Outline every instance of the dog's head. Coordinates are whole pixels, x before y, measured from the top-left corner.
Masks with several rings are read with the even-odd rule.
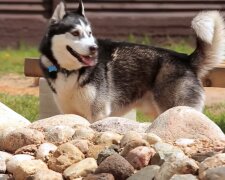
[[[41,53],[53,61],[55,61],[63,68],[70,70],[77,70],[85,66],[94,66],[97,62],[97,51],[98,47],[92,34],[92,31],[89,23],[84,13],[84,8],[82,0],[80,0],[78,8],[76,11],[66,12],[65,4],[62,2],[58,4],[53,14],[49,24],[48,30],[45,36],[42,41],[40,48]]]

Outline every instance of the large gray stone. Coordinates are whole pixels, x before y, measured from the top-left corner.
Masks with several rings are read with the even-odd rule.
[[[89,126],[90,124],[86,119],[80,116],[72,114],[67,114],[63,115],[58,115],[48,118],[36,121],[29,126],[30,128],[40,130],[45,131],[51,126],[58,126],[62,125],[72,127],[72,128],[78,125],[85,126]]]
[[[22,127],[28,126],[30,123],[27,119],[17,113],[2,103],[0,101],[0,134],[4,128],[5,129],[9,127],[21,128]]]
[[[218,140],[225,140],[225,136],[224,134],[218,126],[206,116],[200,112],[190,107],[183,106],[180,106],[169,109],[158,117],[150,126],[145,132],[149,132],[154,133],[160,137],[161,137],[164,142],[173,142],[180,138],[199,139]]]
[[[92,124],[91,125],[90,127],[99,132],[112,131],[120,134],[124,134],[129,131],[134,131],[142,133],[146,131],[146,130],[150,124],[151,123],[140,123],[136,121],[135,121],[120,117],[109,117],[102,120],[96,122]]]

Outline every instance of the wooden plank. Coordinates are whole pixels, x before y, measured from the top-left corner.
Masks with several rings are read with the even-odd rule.
[[[206,78],[203,79],[203,83],[204,87],[216,87],[225,88],[225,63],[222,64],[218,66],[209,73]],[[27,58],[25,59],[24,68],[24,74],[29,77],[43,77],[43,74],[41,69],[39,63],[40,60],[37,58]]]
[[[19,3],[17,4],[22,3],[30,3],[28,4],[32,3],[30,4],[39,3],[44,3],[50,0],[0,0],[0,3],[8,3],[6,4],[17,3],[15,4]]]
[[[210,72],[203,80],[203,86],[206,87],[218,87],[225,88],[225,64],[221,64],[221,65],[217,67],[211,71]]]
[[[125,11],[173,11],[179,11],[181,12],[186,11],[190,11],[209,10],[213,10],[215,9],[220,10],[225,9],[225,4],[208,4],[204,3],[194,4],[184,4],[174,3],[170,4],[162,3],[153,3],[148,2],[144,3],[85,3],[85,7],[86,11],[120,11],[118,12]],[[67,6],[70,9],[76,9],[77,5],[78,4],[72,3],[68,3]]]
[[[224,0],[94,0],[96,1],[90,0],[85,0],[85,3],[89,2],[96,3],[102,2],[115,3],[119,3],[128,2],[133,3],[137,2],[135,3],[144,2],[154,2],[159,3],[157,2],[164,3],[175,3],[173,2],[180,3],[193,3],[191,4],[196,3],[214,3],[212,4],[219,3],[224,3]],[[64,0],[67,2],[74,2],[74,0]]]
[[[1,12],[6,11],[21,11],[25,12],[23,11],[27,12],[34,11],[42,12],[46,10],[43,5],[2,5],[1,4],[0,9]]]
[[[43,74],[39,64],[40,62],[41,61],[37,58],[25,58],[24,67],[24,72],[25,76],[32,77],[43,77]]]

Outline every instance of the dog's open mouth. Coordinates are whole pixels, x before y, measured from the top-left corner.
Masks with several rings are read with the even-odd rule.
[[[72,48],[71,47],[67,45],[66,48],[69,52],[69,53],[75,57],[80,62],[87,66],[94,66],[96,63],[96,57],[97,59],[96,55],[91,55],[85,56],[78,53]]]

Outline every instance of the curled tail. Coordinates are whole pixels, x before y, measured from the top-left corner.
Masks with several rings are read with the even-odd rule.
[[[192,27],[194,30],[197,36],[197,47],[195,51],[190,55],[191,57],[192,63],[194,67],[195,67],[199,78],[203,77],[207,74],[209,70],[213,69],[216,65],[220,64],[224,59],[225,55],[225,26],[223,17],[222,17],[218,11],[205,11],[207,12],[202,12],[197,15],[193,20],[192,23]]]

